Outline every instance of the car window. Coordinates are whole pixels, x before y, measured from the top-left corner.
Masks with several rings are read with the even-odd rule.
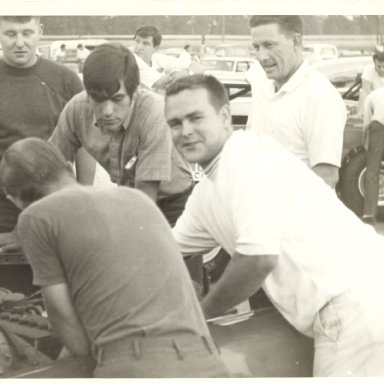
[[[250,66],[249,62],[245,61],[240,61],[239,63],[238,61],[236,68],[236,72],[247,72]]]
[[[327,56],[332,56],[332,57],[336,55],[336,54],[335,50],[331,47],[323,47],[325,48],[321,48],[320,53],[323,56],[329,57]]]
[[[203,67],[208,70],[231,71],[232,71],[235,63],[233,61],[227,60],[206,60],[202,62]]]

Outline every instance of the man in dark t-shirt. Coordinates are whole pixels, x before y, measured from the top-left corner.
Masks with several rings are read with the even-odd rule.
[[[70,165],[53,145],[37,138],[27,138],[14,143],[5,152],[0,164],[0,180],[9,199],[22,210],[18,221],[17,232],[32,268],[34,284],[41,286],[48,316],[52,327],[71,353],[78,356],[92,355],[97,361],[94,377],[228,377],[227,370],[210,335],[185,265],[174,240],[169,225],[154,202],[142,192],[131,188],[96,187],[82,186],[77,183]]]

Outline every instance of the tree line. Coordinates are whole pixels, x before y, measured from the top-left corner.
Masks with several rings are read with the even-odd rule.
[[[229,15],[223,16],[218,15],[202,16],[156,16],[147,15],[143,16],[42,16],[45,35],[132,35],[139,26],[146,24],[156,25],[163,35],[245,35],[249,33],[248,21],[250,16]],[[327,34],[332,35],[373,35],[371,34],[382,35],[384,31],[384,17],[376,15],[360,16],[346,16],[340,15],[322,16],[318,15],[314,16],[307,15],[302,17],[304,22],[304,34],[313,35]]]

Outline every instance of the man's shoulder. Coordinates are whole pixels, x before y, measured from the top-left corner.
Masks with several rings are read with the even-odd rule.
[[[314,68],[310,67],[308,70],[307,75],[303,80],[302,85],[305,96],[309,100],[312,98],[325,100],[329,100],[329,98],[342,100],[341,96],[333,84],[321,73]]]
[[[72,97],[69,101],[67,105],[73,108],[78,109],[76,108],[87,109],[92,109],[86,91],[83,90]]]
[[[62,64],[42,57],[40,57],[39,60],[39,66],[37,67],[39,72],[43,74],[48,74],[46,75],[52,74],[58,76],[63,76],[69,78],[77,79],[81,80],[78,76],[74,71]]]
[[[149,89],[140,85],[137,91],[137,100],[136,100],[138,111],[146,111],[144,112],[150,111],[152,116],[158,115],[159,113],[163,116],[164,102],[164,97]]]

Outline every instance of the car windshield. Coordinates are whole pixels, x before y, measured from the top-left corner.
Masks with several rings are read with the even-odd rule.
[[[204,60],[202,63],[203,67],[208,70],[231,71],[233,71],[234,65],[234,61],[226,60]]]

